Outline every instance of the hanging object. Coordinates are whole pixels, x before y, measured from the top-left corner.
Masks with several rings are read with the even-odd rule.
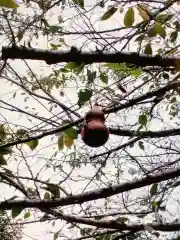
[[[85,125],[81,129],[81,133],[82,139],[86,145],[90,146],[91,147],[99,147],[105,144],[107,141],[109,137],[109,131],[105,124],[105,116],[103,112],[99,107],[95,105],[89,112],[88,111],[85,117]]]

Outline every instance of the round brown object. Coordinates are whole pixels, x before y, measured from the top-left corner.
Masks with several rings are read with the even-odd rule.
[[[95,106],[86,114],[85,119],[87,122],[92,121],[94,119],[96,119],[104,122],[105,120],[104,112],[101,110],[96,106]]]
[[[93,120],[89,122],[81,129],[81,133],[82,139],[86,145],[90,146],[91,147],[99,147],[105,144],[107,141],[109,137],[109,131],[108,129],[102,121],[97,120]]]

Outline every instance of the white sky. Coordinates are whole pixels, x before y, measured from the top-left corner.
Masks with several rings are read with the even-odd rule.
[[[25,146],[23,146],[23,151],[25,151],[25,155],[28,160],[34,174],[38,173],[45,163],[42,157],[46,156],[47,160],[54,152],[54,148],[57,149],[57,139],[56,135],[52,141],[50,136],[39,141],[38,149],[32,152]],[[23,109],[28,104],[29,107],[35,107],[40,114],[47,117],[47,111],[31,99],[26,103],[23,95],[21,95],[17,88],[12,86],[3,80],[1,82],[0,95],[0,99],[6,100],[10,103],[20,107]],[[54,238],[47,233],[50,231],[54,232],[59,230],[64,223],[60,220],[56,222],[54,227],[49,223],[38,223],[25,225],[23,239],[24,240],[34,239],[39,240],[49,240]],[[123,13],[117,12],[110,20],[102,22],[96,21],[105,11],[106,9],[96,8],[90,17],[94,27],[97,30],[104,30],[123,26]],[[16,114],[5,110],[1,110],[1,116],[5,116],[10,121],[20,125],[31,126],[26,117],[22,115]],[[47,66],[45,63],[36,61],[27,61],[36,74],[45,75],[51,72],[51,66]],[[54,173],[52,169],[44,169],[40,175],[40,179],[47,180],[49,177],[55,183],[61,179],[59,172]],[[65,41],[70,45],[74,45],[78,47],[81,47],[86,38],[73,36],[65,36]],[[69,183],[69,192],[72,188],[74,194],[80,192],[84,187],[88,181],[77,183],[70,181],[66,184],[66,190],[68,190],[68,185]],[[18,193],[14,192],[14,189],[1,185],[1,190],[0,199],[8,198],[14,195],[23,196]],[[94,173],[94,168],[88,164],[88,166],[76,170],[75,174],[88,177],[92,176]],[[84,31],[86,27],[80,18],[75,20],[71,29],[67,21],[67,30],[77,30]],[[26,74],[27,68],[23,65],[21,60],[12,61],[12,65],[16,71],[20,72],[22,76]],[[34,40],[32,46],[34,47],[47,49],[48,46],[47,41],[44,37]],[[178,200],[179,196],[179,193],[177,189],[169,204],[169,208],[174,214],[178,212],[178,202],[173,201],[174,195]],[[55,8],[50,12],[49,17],[51,24],[56,24],[60,13],[59,8]],[[123,168],[124,172],[121,177],[121,181],[130,180],[134,178],[128,172],[129,166],[137,167],[127,163]],[[76,89],[68,87],[66,91],[72,103],[76,103],[77,100]],[[74,13],[73,8],[66,7],[62,15],[63,19],[71,18]],[[18,170],[19,175],[25,176],[30,174],[29,173],[25,164],[21,163]],[[69,230],[65,228],[64,231],[69,237],[73,238],[78,237],[77,233],[70,229]],[[66,103],[67,99],[63,99],[59,94],[59,91],[54,91],[53,94],[57,99]],[[30,15],[32,11],[21,6],[18,10],[25,14]],[[12,170],[17,171],[17,166],[14,165],[14,158],[8,165]],[[158,130],[163,126],[155,124],[152,127],[153,130]],[[6,45],[2,35],[0,38],[2,47]],[[118,139],[111,136],[111,144],[115,143]],[[135,148],[131,151],[138,155],[140,150]],[[17,91],[16,98],[12,98],[12,91]],[[94,48],[94,44],[92,43],[85,48],[90,49]],[[118,36],[126,33],[122,31],[114,33]],[[135,115],[130,117],[132,122],[138,117]],[[110,162],[108,162],[108,168],[114,171]],[[91,6],[97,2],[94,0],[90,0]],[[136,51],[136,46],[130,46],[132,50]],[[69,208],[70,209],[65,212],[70,214],[73,208]],[[60,158],[64,156],[60,153],[56,156]],[[89,1],[85,1],[85,5],[89,5]],[[140,19],[137,14],[136,18],[138,22]],[[101,207],[103,200],[98,202]],[[23,214],[17,218],[23,219]],[[65,168],[68,172],[69,168],[67,165]],[[168,116],[164,112],[166,118]],[[50,113],[48,117],[52,117]],[[30,212],[33,216],[33,211]],[[29,182],[26,184],[30,186]],[[92,183],[91,188],[94,187]],[[55,110],[59,112],[59,109]],[[51,146],[49,144],[51,140]]]

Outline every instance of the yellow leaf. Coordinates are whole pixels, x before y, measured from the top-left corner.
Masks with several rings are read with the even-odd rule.
[[[24,143],[27,144],[30,148],[32,150],[34,150],[38,145],[38,140],[33,140],[29,142]]]
[[[179,5],[179,0],[168,0],[166,1],[165,1],[164,5],[167,6],[171,4],[174,4],[176,1]]]
[[[69,148],[73,145],[74,141],[75,140],[71,138],[66,135],[65,134],[63,140],[64,138],[64,145],[68,148]]]
[[[64,147],[64,135],[60,135],[58,139],[58,146],[59,150],[62,150]]]
[[[20,6],[15,2],[17,1],[11,0],[0,0],[0,5],[1,7],[12,8],[16,8]]]
[[[180,59],[176,59],[174,62],[174,66],[175,66],[177,72],[179,72],[180,70]]]
[[[137,10],[139,11],[139,15],[141,16],[143,20],[147,21],[150,20],[149,11],[147,7],[148,6],[146,6],[142,4],[137,6]]]

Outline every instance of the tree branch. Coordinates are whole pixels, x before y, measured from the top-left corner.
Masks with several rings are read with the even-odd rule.
[[[180,135],[180,128],[175,129],[171,129],[159,131],[137,131],[129,130],[125,130],[118,128],[109,128],[110,135],[111,134],[112,134],[120,136],[125,136],[129,137],[136,136],[141,136],[143,138],[155,138],[166,137]]]
[[[125,103],[105,110],[105,113],[111,113],[116,112],[123,109],[134,106],[136,104],[147,99],[151,98],[155,96],[158,96],[164,93],[164,94],[169,91],[173,89],[177,90],[180,86],[180,81],[174,81],[168,84],[163,87],[159,88],[158,90],[150,91],[144,94],[133,99],[131,99]],[[180,74],[179,74],[173,79],[176,80],[180,77]]]
[[[0,202],[0,209],[13,209],[11,208],[16,207],[31,208],[29,207],[36,208],[45,209],[57,207],[61,206],[65,206],[73,204],[82,204],[82,203],[94,200],[105,198],[135,189],[143,187],[150,185],[154,183],[157,183],[178,177],[180,174],[180,169],[175,169],[177,170],[168,171],[164,173],[153,175],[134,181],[129,181],[125,183],[119,185],[115,185],[107,188],[103,188],[92,191],[89,191],[85,193],[81,194],[74,195],[62,198],[55,200],[22,200],[4,201]]]
[[[162,231],[167,232],[176,231],[180,230],[180,223],[167,223],[161,224],[157,223],[145,224],[129,224],[121,223],[116,220],[107,220],[101,221],[103,220],[97,220],[85,219],[80,217],[69,215],[64,214],[59,212],[58,211],[49,209],[49,210],[46,211],[50,214],[58,216],[59,218],[68,222],[72,222],[94,226],[98,228],[119,229],[117,230],[125,231],[129,230],[130,231],[138,231],[145,230],[146,227],[150,227],[154,230]]]
[[[140,55],[134,52],[130,53],[128,52],[116,52],[112,53],[108,52],[82,52],[77,50],[76,48],[72,50],[68,51],[64,51],[44,50],[32,48],[14,46],[12,47],[2,47],[2,59],[23,59],[40,60],[44,60],[48,64],[53,64],[61,62],[76,62],[88,64],[95,62],[107,62],[120,63],[124,62],[137,65],[138,66],[158,66],[165,67],[170,66],[177,67],[180,62],[180,58],[165,57],[157,56]]]

